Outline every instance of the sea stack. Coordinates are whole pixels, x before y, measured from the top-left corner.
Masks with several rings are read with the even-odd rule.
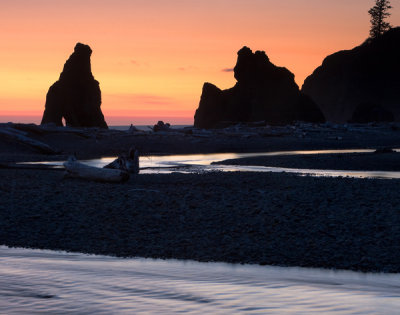
[[[227,122],[245,122],[264,121],[269,124],[278,125],[286,124],[296,121],[319,122],[325,121],[324,116],[315,103],[308,97],[302,94],[294,80],[294,75],[287,69],[273,65],[264,51],[257,51],[253,53],[249,47],[243,47],[238,53],[237,63],[234,69],[234,76],[237,81],[235,86],[226,90],[222,90],[210,83],[204,84],[199,106],[196,111],[194,125],[199,128],[214,128]]]
[[[316,69],[311,76],[306,79],[302,88],[302,92],[308,95],[318,104],[328,121],[343,123],[348,121],[361,122],[400,120],[400,28],[398,27],[390,30],[378,38],[366,40],[363,44],[351,50],[340,51],[325,58],[321,66]]]
[[[46,97],[45,109],[41,124],[54,123],[58,126],[63,126],[62,119],[64,118],[67,126],[76,127],[93,127],[108,128],[101,110],[101,93],[98,81],[95,80],[91,71],[91,64],[90,59],[92,52],[91,48],[87,45],[77,43],[72,54],[66,62],[58,80],[50,87]]]

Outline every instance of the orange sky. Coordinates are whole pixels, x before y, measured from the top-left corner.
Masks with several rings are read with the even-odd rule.
[[[322,61],[325,56],[339,50],[352,48],[367,38],[369,30],[369,17],[367,11],[375,2],[367,0],[340,0],[332,1],[310,0],[283,0],[279,1],[261,0],[120,0],[0,0],[0,122],[13,121],[40,123],[48,87],[57,80],[64,64],[78,41],[87,44],[93,49],[92,70],[95,77],[100,83],[103,98],[102,109],[109,125],[134,124],[150,124],[160,120],[168,121],[174,124],[192,124],[194,112],[198,105],[203,83],[209,81],[222,88],[234,86],[233,72],[223,71],[234,67],[236,60],[236,53],[244,44],[255,50],[265,50],[273,63],[286,67],[295,74],[297,83],[301,86],[304,80]],[[392,1],[392,16],[389,21],[394,25],[400,25],[400,0]]]

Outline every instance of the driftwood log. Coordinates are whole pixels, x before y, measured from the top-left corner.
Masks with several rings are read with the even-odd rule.
[[[71,134],[79,136],[85,138],[90,138],[92,133],[94,134],[97,130],[96,128],[84,129],[80,129],[66,126],[66,127],[53,126],[49,125],[51,126],[45,124],[37,127],[40,128],[44,134],[54,134],[58,133],[63,134]]]
[[[125,155],[121,155],[117,157],[114,161],[104,166],[104,168],[111,169],[117,169],[125,171],[129,173],[135,174],[139,174],[140,169],[139,166],[139,152],[135,147],[131,147],[129,150],[128,156]]]
[[[57,154],[58,152],[46,144],[37,140],[28,137],[26,132],[18,130],[11,128],[0,128],[0,137],[6,138],[6,139],[20,143],[33,148],[41,152],[41,153],[50,154]]]
[[[64,171],[64,168],[58,167],[56,167],[52,165],[36,164],[22,163],[0,163],[0,169],[12,169],[37,170],[41,170],[60,171]]]
[[[104,182],[110,182],[114,183],[121,182],[125,181],[129,179],[129,173],[118,169],[111,169],[94,167],[78,162],[75,157],[71,157],[62,165],[65,167],[66,171],[65,177],[73,178],[77,178],[95,181]]]
[[[41,135],[45,133],[45,130],[39,126],[38,126],[35,124],[30,124],[12,123],[8,123],[9,127],[14,129],[30,133]]]

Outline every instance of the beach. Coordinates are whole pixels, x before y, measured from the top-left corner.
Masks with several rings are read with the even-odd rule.
[[[43,142],[52,148],[59,154],[44,155],[36,150],[15,141],[0,137],[0,162],[55,160],[65,160],[69,155],[76,154],[78,159],[87,159],[108,156],[116,156],[127,152],[131,146],[137,147],[142,155],[153,155],[207,153],[238,152],[259,152],[305,150],[344,149],[366,148],[371,149],[390,147],[400,147],[400,123],[376,124],[319,124],[300,123],[286,126],[273,126],[251,127],[239,125],[223,129],[207,130],[192,128],[172,129],[167,132],[138,131],[134,132],[97,128],[74,128],[50,127],[39,128],[35,125],[13,124],[0,124],[0,128],[10,128],[25,132],[30,138]]]
[[[390,180],[301,176],[283,173],[211,172],[193,174],[142,174],[131,176],[127,182],[115,184],[64,178],[62,171],[9,168],[3,167],[0,171],[0,244],[9,246],[61,250],[129,257],[170,258],[268,265],[314,267],[379,272],[400,272],[400,193],[400,180]],[[118,155],[134,144],[144,154],[231,152],[262,152],[284,150],[307,150],[400,147],[400,137],[395,125],[373,125],[365,127],[321,126],[302,125],[275,128],[202,131],[196,130],[166,133],[130,133],[96,130],[83,136],[59,133],[33,134],[35,138],[61,151],[55,155],[42,155],[25,146],[2,140],[0,145],[2,163],[65,159],[71,153],[75,152],[79,159]],[[348,165],[360,165],[360,169],[374,169],[378,164],[393,165],[386,170],[396,171],[396,153],[369,154]],[[293,161],[304,161],[303,156],[296,155],[291,157],[262,157],[270,161],[244,162],[253,165],[269,165],[285,159],[286,166],[335,165],[330,160],[338,158],[326,156],[324,162],[315,162],[320,156],[295,165]],[[347,156],[339,166],[346,165]]]

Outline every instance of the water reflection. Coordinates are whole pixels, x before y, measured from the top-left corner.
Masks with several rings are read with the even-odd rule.
[[[90,256],[82,254],[70,254],[61,252],[6,248],[0,246],[0,314],[19,313],[64,313],[68,312],[105,314],[114,313],[188,313],[199,314],[208,312],[212,314],[251,313],[271,314],[294,313],[298,314],[323,313],[346,314],[350,313],[371,314],[396,314],[400,306],[400,275],[388,274],[364,274],[352,272],[338,272],[315,269],[290,268],[191,262],[141,259],[121,259],[103,256]]]
[[[166,174],[174,172],[189,173],[197,173],[213,171],[232,172],[238,171],[255,172],[282,172],[304,175],[332,177],[376,178],[381,179],[396,179],[400,178],[400,172],[388,171],[362,171],[340,170],[305,169],[291,168],[235,165],[236,166],[224,165],[211,165],[211,163],[230,159],[234,159],[265,156],[296,155],[331,154],[362,153],[371,153],[375,151],[371,149],[340,149],[336,150],[311,150],[289,151],[282,151],[258,153],[223,153],[203,154],[152,156],[140,156],[141,174]],[[86,160],[81,162],[96,167],[102,167],[113,161],[116,157],[106,157],[98,159]],[[62,167],[63,161],[56,161],[52,162],[34,162],[29,164],[41,164],[52,165],[55,167]],[[400,152],[400,149],[396,149],[395,152]]]
[[[186,166],[203,166],[210,165],[211,163],[229,159],[233,159],[254,157],[267,156],[294,155],[305,155],[324,154],[367,153],[371,153],[375,150],[365,149],[347,149],[343,150],[317,150],[287,151],[283,151],[251,153],[222,153],[200,154],[181,155],[149,156],[142,156],[140,159],[141,168],[177,167]],[[93,160],[87,160],[86,163],[93,166],[102,167],[115,159],[115,157],[109,157]]]

